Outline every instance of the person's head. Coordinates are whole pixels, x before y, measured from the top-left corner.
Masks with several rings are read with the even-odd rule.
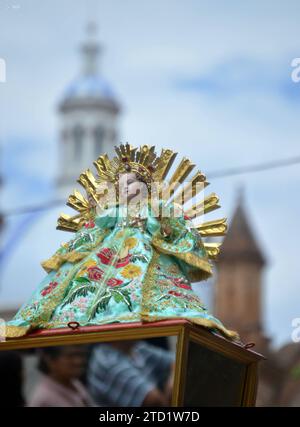
[[[40,356],[38,368],[41,372],[54,378],[62,382],[68,382],[73,379],[78,378],[83,374],[86,362],[86,349],[82,346],[58,346],[56,347],[48,347],[40,350]]]

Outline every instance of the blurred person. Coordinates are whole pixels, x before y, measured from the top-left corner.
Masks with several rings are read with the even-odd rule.
[[[122,341],[108,344],[101,344],[94,348],[88,369],[88,379],[89,389],[95,401],[100,404],[106,406],[132,407],[135,406],[170,406],[172,394],[175,355],[171,352],[150,344],[145,341]]]
[[[0,351],[0,376],[2,387],[1,398],[0,403],[1,407],[16,407],[25,406],[25,401],[23,395],[23,382],[24,378],[23,363],[22,357],[19,352],[15,351]]]
[[[36,407],[79,407],[94,406],[94,403],[85,387],[79,379],[84,374],[86,355],[86,349],[79,346],[63,346],[59,347],[52,347],[41,349],[38,367],[43,375],[41,379],[36,386],[32,396],[29,402],[29,406]]]

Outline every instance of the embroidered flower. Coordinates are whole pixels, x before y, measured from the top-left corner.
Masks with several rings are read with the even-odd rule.
[[[76,276],[79,277],[83,276],[86,272],[86,270],[90,268],[91,267],[97,266],[97,262],[93,260],[88,260],[90,261],[85,262],[82,267],[82,269],[78,272]]]
[[[109,248],[105,248],[95,255],[100,259],[101,263],[105,265],[112,264],[115,256],[115,253]],[[130,261],[131,256],[129,253],[127,256],[123,258],[119,258],[115,261],[114,266],[117,268],[123,267],[127,265]]]
[[[100,267],[95,266],[91,266],[89,267],[88,267],[87,271],[89,279],[94,280],[92,281],[97,281],[101,279],[103,275],[104,271],[99,268]]]
[[[92,260],[86,261],[83,265],[83,267],[88,268],[92,266],[96,266],[97,264],[97,262],[95,260],[91,259]]]
[[[190,290],[192,289],[190,285],[185,283],[179,283],[175,285],[177,286],[184,289]]]
[[[85,309],[87,305],[88,301],[88,299],[83,297],[80,298],[76,300],[78,301],[75,301],[71,304],[74,306],[80,309]]]
[[[90,228],[94,228],[95,226],[95,224],[93,220],[88,221],[86,224],[85,222],[85,226],[84,224],[85,228],[89,229]]]
[[[107,265],[109,264],[113,256],[113,253],[111,249],[109,248],[103,248],[100,252],[96,254],[97,256],[100,260],[102,264]]]
[[[140,267],[136,265],[132,264],[128,264],[128,265],[124,267],[121,273],[122,276],[129,279],[132,279],[141,275],[142,271]]]
[[[106,283],[108,286],[113,287],[118,286],[124,283],[122,282],[124,281],[114,278],[110,278]]]
[[[50,282],[49,285],[48,285],[41,291],[41,295],[44,296],[45,296],[52,292],[53,288],[54,290],[58,284],[58,282]]]
[[[126,246],[130,249],[134,248],[137,244],[137,239],[134,237],[130,237],[125,240],[125,246]]]
[[[181,280],[183,279],[180,278],[174,278],[172,281],[175,286],[185,289],[191,290],[191,285]]]
[[[119,258],[117,262],[115,263],[115,267],[118,268],[124,267],[129,264],[131,257],[131,256],[129,253],[127,256],[123,258]]]
[[[175,291],[170,290],[168,293],[177,297],[182,297],[184,296],[180,293]]]

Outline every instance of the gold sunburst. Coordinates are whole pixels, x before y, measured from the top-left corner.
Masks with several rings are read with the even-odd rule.
[[[220,250],[220,243],[211,242],[211,237],[225,236],[227,229],[226,218],[207,221],[197,225],[197,220],[204,215],[219,208],[219,198],[214,192],[202,199],[200,193],[209,185],[204,174],[198,170],[189,180],[189,176],[196,166],[189,159],[184,157],[179,163],[167,181],[167,177],[178,153],[168,149],[163,149],[160,155],[155,154],[155,146],[143,145],[139,147],[133,147],[127,143],[114,148],[116,155],[111,159],[105,154],[98,157],[94,162],[96,175],[89,169],[81,173],[77,181],[85,190],[86,196],[75,189],[68,199],[67,205],[77,211],[76,215],[61,214],[58,220],[57,229],[74,232],[80,230],[86,222],[94,218],[96,214],[96,206],[105,208],[110,194],[105,185],[107,182],[115,185],[118,181],[119,174],[131,171],[139,175],[143,181],[150,185],[154,182],[159,184],[160,191],[159,196],[166,206],[172,202],[182,210],[192,221],[196,229],[204,240],[208,238],[209,242],[203,242],[210,258],[215,258]]]

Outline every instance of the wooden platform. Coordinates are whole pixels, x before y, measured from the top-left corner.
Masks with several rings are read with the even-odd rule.
[[[36,331],[23,337],[0,342],[0,350],[15,350],[53,346],[109,342],[123,340],[135,340],[166,336],[177,336],[176,364],[172,402],[172,406],[251,406],[255,405],[257,383],[257,365],[263,356],[241,345],[232,342],[184,319],[175,319],[145,323],[140,322],[124,323],[117,323],[98,326],[79,327],[75,329],[65,328]]]

